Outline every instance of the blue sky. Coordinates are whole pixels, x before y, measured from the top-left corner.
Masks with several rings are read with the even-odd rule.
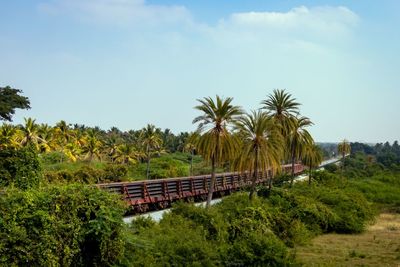
[[[31,101],[32,110],[17,112],[13,122],[21,123],[24,117],[34,117],[39,122],[53,124],[62,119],[68,122],[97,126],[105,129],[116,126],[124,130],[141,128],[149,123],[177,132],[195,130],[191,120],[199,114],[193,109],[197,98],[218,95],[234,97],[234,102],[247,110],[260,108],[259,103],[275,88],[285,88],[302,103],[301,112],[315,123],[311,131],[317,141],[338,141],[344,138],[354,141],[374,142],[399,140],[400,58],[400,1],[274,1],[204,0],[200,1],[88,0],[1,0],[0,5],[0,86],[8,85],[22,89]]]

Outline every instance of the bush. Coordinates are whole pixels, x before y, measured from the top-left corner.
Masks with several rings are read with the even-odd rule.
[[[42,176],[42,169],[36,151],[31,147],[27,147],[16,150],[8,149],[0,150],[0,186],[6,186],[13,185],[18,188],[22,189],[26,189],[33,188],[38,186],[41,180]]]
[[[216,249],[211,243],[207,241],[204,235],[204,229],[190,221],[178,215],[172,216],[166,215],[158,225],[145,229],[136,237],[136,241],[133,245],[131,254],[126,256],[129,258],[125,260],[131,266],[213,266],[218,260],[219,256]]]
[[[62,161],[65,157],[63,153],[56,151],[52,152],[50,152],[41,154],[40,157],[42,163],[48,165],[56,164],[62,162]]]
[[[76,170],[45,171],[44,176],[47,181],[51,183],[56,182],[62,182],[73,183],[80,182],[78,183],[88,184],[110,182],[115,182],[124,181],[126,177],[128,172],[128,168],[123,165],[119,165],[109,164],[104,167],[104,169],[96,169],[90,166],[86,165],[82,166]]]
[[[192,204],[188,204],[183,202],[178,202],[173,205],[172,216],[178,215],[186,219],[191,221],[197,225],[201,225],[206,232],[206,238],[209,240],[214,240],[223,242],[226,241],[228,235],[226,222],[221,214],[215,209],[206,209],[202,207],[198,207]]]
[[[257,231],[250,231],[245,235],[235,240],[228,250],[226,260],[224,260],[225,265],[232,266],[289,266],[295,264],[294,256],[289,253],[284,243],[280,240],[271,232],[264,233]]]
[[[122,203],[113,195],[93,187],[77,185],[70,185],[61,187],[50,187],[37,190],[28,190],[24,192],[16,190],[8,190],[0,198],[0,265],[9,266],[13,265],[46,266],[74,266],[81,265],[98,266],[111,265],[119,261],[122,255],[124,247],[122,236],[123,224],[122,218],[123,210]]]

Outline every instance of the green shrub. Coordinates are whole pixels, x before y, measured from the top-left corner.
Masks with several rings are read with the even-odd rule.
[[[124,247],[122,236],[123,224],[122,218],[123,210],[122,203],[113,195],[102,191],[96,188],[78,185],[71,185],[60,187],[51,187],[35,190],[20,191],[16,190],[8,190],[0,198],[0,266],[18,265],[31,266],[72,266],[82,265],[99,266],[110,265],[117,262],[121,258]]]
[[[39,186],[42,176],[42,169],[36,151],[31,147],[26,147],[17,150],[9,149],[4,149],[0,150],[0,186],[6,186],[13,185],[18,188],[23,189],[27,189]]]
[[[218,261],[219,257],[218,252],[211,242],[206,240],[203,228],[195,224],[191,221],[178,215],[170,216],[166,215],[159,224],[144,230],[136,237],[136,241],[133,245],[132,250],[132,254],[127,255],[130,266],[214,266]]]
[[[224,264],[228,266],[290,266],[295,264],[294,256],[289,253],[284,243],[271,232],[266,233],[257,231],[251,231],[235,240],[228,250],[226,259],[224,260]]]
[[[42,163],[43,164],[48,165],[57,164],[61,162],[65,157],[63,153],[56,151],[52,152],[51,152],[40,154],[40,159]]]
[[[188,204],[183,202],[178,202],[173,205],[172,216],[178,215],[186,219],[191,221],[197,225],[201,225],[206,232],[206,238],[209,240],[214,240],[224,242],[227,238],[228,233],[227,230],[227,226],[226,222],[221,214],[214,208],[206,209],[202,207],[198,207],[192,204]]]

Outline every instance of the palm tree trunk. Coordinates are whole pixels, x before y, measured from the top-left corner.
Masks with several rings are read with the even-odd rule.
[[[272,181],[274,174],[273,175],[273,171],[271,168],[271,177],[269,177],[268,184],[268,193],[269,195],[272,189]]]
[[[190,168],[190,176],[194,175],[193,174],[193,163],[194,151],[192,148],[191,153]]]
[[[211,178],[208,195],[206,204],[206,208],[208,208],[210,207],[213,194],[215,182],[215,171],[216,167],[215,156],[214,154],[212,157],[211,163],[212,165],[211,174]]]
[[[259,149],[255,148],[255,163],[253,176],[252,185],[249,197],[251,201],[253,198],[254,200],[254,196],[256,189],[256,183],[258,175],[258,150]]]
[[[296,167],[294,167],[295,163],[295,154],[294,147],[292,148],[291,163],[291,181],[290,186],[292,186],[294,181],[295,172],[294,168]]]
[[[147,145],[146,149],[147,159],[147,164],[146,173],[146,177],[147,181],[149,179],[150,165],[150,157],[149,150],[149,146]]]
[[[312,173],[312,166],[310,163],[309,170],[309,179],[308,184],[311,185]]]

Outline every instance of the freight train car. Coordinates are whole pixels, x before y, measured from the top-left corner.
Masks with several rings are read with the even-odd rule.
[[[130,182],[125,182],[98,184],[98,187],[112,193],[120,194],[123,199],[131,206],[131,213],[143,213],[152,210],[163,209],[170,206],[173,202],[178,200],[193,201],[201,201],[207,199],[208,190],[210,185],[211,175],[200,176],[173,178],[149,180]],[[233,172],[229,173],[222,173],[216,174],[216,180],[214,188],[214,193],[213,197],[220,197],[251,185],[251,176],[247,173],[242,173]],[[260,173],[257,179],[257,184],[266,183],[271,176],[270,172],[266,173]],[[304,167],[300,164],[295,164],[295,173],[298,174],[302,172]],[[282,169],[285,173],[290,173],[291,169],[291,165],[284,165]]]

